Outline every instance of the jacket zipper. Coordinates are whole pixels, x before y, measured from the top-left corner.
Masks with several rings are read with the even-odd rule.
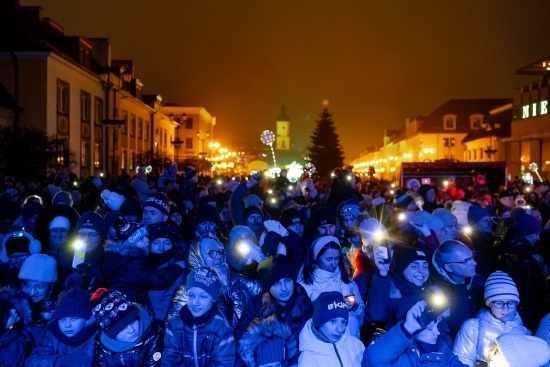
[[[194,353],[195,365],[196,367],[200,367],[197,355],[197,325],[193,325],[193,329],[194,333],[193,342]]]
[[[332,344],[333,346],[339,362],[341,367],[345,367],[344,366],[340,357],[339,353],[335,344],[333,342]]]

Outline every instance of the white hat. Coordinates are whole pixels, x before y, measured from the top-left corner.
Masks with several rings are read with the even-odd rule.
[[[528,335],[506,333],[499,336],[496,341],[502,355],[510,367],[537,367],[546,364],[550,359],[550,348],[546,342],[540,338]]]

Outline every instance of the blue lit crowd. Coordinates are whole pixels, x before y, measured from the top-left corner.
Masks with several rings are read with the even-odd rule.
[[[462,188],[453,176],[441,187],[411,178],[400,188],[356,176],[351,169],[336,168],[330,177],[317,181],[306,170],[295,183],[288,180],[285,169],[275,177],[256,172],[246,177],[200,177],[195,168],[171,166],[155,177],[140,169],[133,175],[124,174],[111,182],[95,176],[80,182],[65,171],[42,178],[24,179],[4,177],[0,195],[0,322],[0,366],[183,366],[206,367],[498,366],[523,367],[550,366],[550,294],[547,280],[550,273],[550,185],[546,182],[527,184],[516,178],[498,192],[491,192],[482,174],[475,174],[470,184]]]

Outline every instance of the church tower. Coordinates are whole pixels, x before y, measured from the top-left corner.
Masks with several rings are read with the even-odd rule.
[[[284,104],[281,108],[281,114],[278,116],[276,124],[276,143],[275,150],[290,150],[290,123],[289,118],[286,112]]]

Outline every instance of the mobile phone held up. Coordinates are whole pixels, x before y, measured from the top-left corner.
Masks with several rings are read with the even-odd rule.
[[[77,266],[84,263],[85,259],[86,247],[86,243],[83,241],[78,240],[73,244],[74,250],[72,265],[73,269],[79,267]]]
[[[391,251],[387,237],[382,239],[376,240],[376,247],[380,254],[381,252],[381,258],[380,263],[385,264],[391,264],[392,260],[391,253]]]

